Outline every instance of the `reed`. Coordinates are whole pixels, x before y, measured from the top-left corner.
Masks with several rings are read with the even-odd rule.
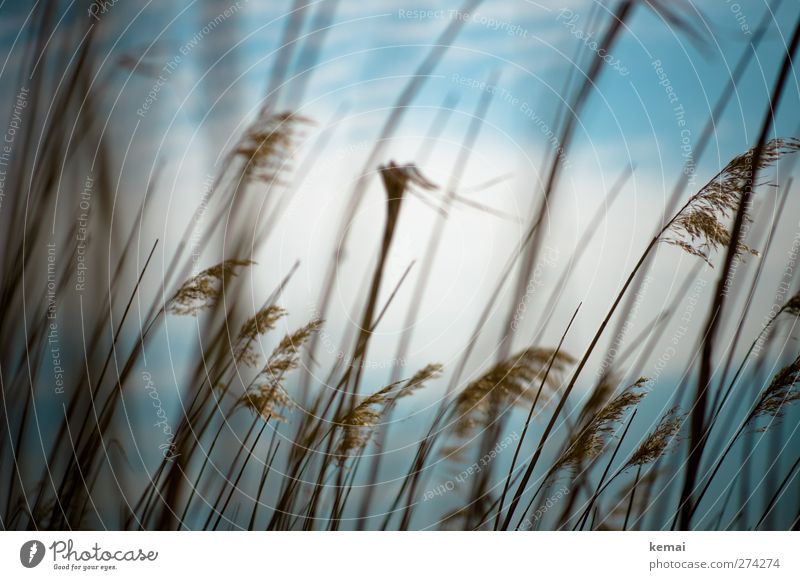
[[[105,63],[103,23],[59,27],[55,0],[47,0],[32,11],[31,48],[17,72],[31,87],[25,130],[18,135],[2,207],[0,309],[0,474],[0,523],[3,529],[207,529],[331,530],[348,529],[646,529],[707,527],[749,529],[797,526],[795,485],[800,459],[781,453],[800,395],[800,356],[784,354],[800,319],[796,279],[774,281],[766,259],[785,247],[780,220],[764,223],[773,206],[779,218],[793,197],[794,181],[779,172],[800,148],[800,138],[773,138],[800,36],[798,23],[773,83],[758,137],[688,192],[688,172],[675,174],[673,191],[626,274],[586,338],[572,328],[589,316],[564,293],[586,253],[597,243],[611,206],[625,204],[624,187],[638,175],[635,160],[628,160],[566,260],[529,326],[515,317],[547,239],[569,169],[560,160],[571,153],[596,83],[606,79],[603,59],[575,52],[587,70],[567,74],[551,131],[559,146],[541,159],[542,182],[531,188],[530,215],[516,216],[474,195],[507,180],[485,171],[476,187],[466,187],[496,94],[486,90],[477,100],[448,178],[430,180],[431,144],[406,163],[393,162],[390,141],[469,20],[452,19],[432,43],[388,111],[348,192],[326,191],[341,214],[333,222],[336,239],[313,249],[330,259],[287,267],[254,254],[269,246],[286,209],[317,162],[347,106],[340,107],[309,149],[302,144],[320,126],[304,112],[303,99],[325,38],[324,30],[300,35],[308,27],[330,28],[339,3],[307,6],[295,1],[273,60],[264,101],[220,153],[206,193],[184,229],[156,239],[149,224],[165,196],[163,162],[154,164],[128,214],[117,206],[124,170],[106,129],[113,76]],[[492,257],[502,265],[498,279],[487,281],[488,296],[466,313],[469,326],[451,361],[410,366],[423,299],[431,294],[445,234],[458,211],[523,227],[511,253]],[[696,351],[686,367],[670,366],[680,384],[654,387],[642,375],[700,271],[718,277]],[[626,36],[636,10],[651,10],[702,51],[708,44],[691,7],[624,0],[592,13],[592,25],[603,25],[597,45],[608,53]],[[339,268],[354,245],[349,229],[368,196],[376,196],[376,239],[358,239],[361,252],[374,258],[360,271],[361,289],[345,297],[353,323],[346,329],[329,327]],[[666,254],[692,260],[691,271],[631,339],[627,335],[635,294]],[[718,121],[771,27],[765,16],[739,60],[694,145],[695,162],[706,153]],[[390,273],[399,233],[411,218],[410,203],[434,212],[424,254],[405,261],[401,277]],[[76,248],[76,225],[50,216],[71,216],[81,208],[66,192],[90,176],[94,187],[86,248]],[[295,273],[320,274],[313,314],[297,321],[285,297],[299,291]],[[170,378],[157,370],[185,324],[197,332]],[[755,494],[753,446],[763,439],[774,454],[762,490]],[[142,391],[154,406],[161,446],[140,435]],[[387,342],[399,363],[385,372],[367,372],[369,357]],[[90,264],[96,281],[83,294],[72,290],[78,257]],[[784,298],[766,315],[758,291],[777,285]],[[436,141],[449,127],[451,111],[442,110],[427,134]],[[53,398],[53,341],[61,345],[59,390]],[[652,413],[650,388],[666,389],[671,401]],[[747,284],[733,278],[736,264],[758,263]],[[126,74],[146,72],[146,63],[120,60]],[[394,315],[405,324],[396,337],[382,332]],[[255,279],[267,280],[272,293],[253,297]],[[746,321],[764,315],[761,331],[752,336]],[[559,343],[545,341],[550,326],[563,329]],[[602,355],[605,369],[590,379],[587,371]],[[208,226],[197,240],[194,225],[205,214]],[[462,11],[474,11],[480,0],[464,0]],[[560,483],[570,492],[551,505]],[[486,83],[499,84],[500,70],[491,70]],[[338,354],[332,363],[321,350],[322,343]],[[751,505],[730,509],[741,493]],[[53,70],[64,71],[58,86],[51,87]],[[735,463],[739,469],[729,482],[722,476]],[[161,405],[169,396],[176,402],[168,413]],[[722,333],[729,318],[733,341]],[[411,408],[414,421],[399,420]],[[450,94],[442,107],[456,107]],[[69,56],[59,46],[76,46]]]

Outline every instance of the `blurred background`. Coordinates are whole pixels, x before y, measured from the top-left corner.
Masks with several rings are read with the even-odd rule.
[[[527,0],[396,2],[212,0],[164,3],[125,0],[6,2],[0,6],[0,100],[7,122],[0,162],[0,224],[4,278],[2,340],[4,527],[412,529],[440,528],[465,502],[490,511],[504,491],[504,476],[529,461],[572,374],[565,371],[528,428],[526,394],[487,411],[498,416],[461,443],[467,460],[434,451],[420,467],[426,477],[410,492],[407,484],[423,443],[459,422],[435,419],[443,405],[520,349],[557,347],[582,362],[543,455],[554,463],[585,417],[581,414],[611,376],[623,387],[647,376],[649,389],[615,462],[630,454],[674,404],[689,414],[720,273],[729,272],[710,365],[716,406],[735,374],[733,394],[719,415],[726,427],[711,432],[700,472],[709,475],[726,444],[735,440],[692,524],[701,529],[756,526],[785,529],[797,524],[797,409],[779,409],[784,421],[736,430],[777,372],[798,357],[795,320],[776,317],[799,287],[795,273],[800,236],[793,155],[780,156],[759,174],[741,240],[760,254],[746,254],[724,269],[726,246],[708,249],[708,262],[671,244],[656,243],[630,288],[625,283],[654,234],[735,157],[757,145],[769,109],[767,140],[798,135],[800,90],[794,66],[784,76],[780,104],[770,106],[800,12],[795,2]],[[252,442],[252,414],[236,405],[253,380],[225,359],[237,351],[240,326],[270,303],[287,312],[251,346],[256,356],[268,360],[284,335],[322,318],[282,385],[293,401],[284,424],[267,415],[265,436]],[[387,404],[356,459],[336,472],[325,463],[338,444],[323,437],[368,394],[409,377],[432,362],[442,364],[442,375],[418,392]],[[563,487],[587,501],[608,471],[604,460],[560,476],[540,467],[547,501]],[[204,280],[222,284],[212,308],[201,283],[184,313],[175,308],[178,292],[224,260],[253,261]],[[649,497],[679,503],[686,450],[663,460],[664,483]],[[670,528],[674,509],[644,506],[637,527]],[[572,528],[584,512],[571,516],[560,506],[534,522],[541,529]],[[489,468],[463,479],[463,470],[510,437]],[[621,290],[625,299],[594,347],[589,346]],[[393,206],[386,175],[403,180],[401,207]],[[596,525],[622,528],[611,506]],[[457,528],[481,528],[481,514],[471,513]],[[621,477],[608,489],[635,500]],[[692,441],[688,422],[677,439]],[[520,490],[525,505],[534,488]],[[730,228],[736,209],[722,219]]]

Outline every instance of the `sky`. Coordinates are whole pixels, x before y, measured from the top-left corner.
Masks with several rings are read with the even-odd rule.
[[[451,209],[404,368],[411,370],[435,361],[454,367],[481,310],[521,238],[542,190],[561,105],[568,103],[586,72],[616,3],[589,0],[483,1],[471,15],[458,12],[462,2],[380,1],[258,1],[156,2],[117,0],[78,11],[77,3],[64,3],[59,26],[64,32],[93,23],[103,48],[96,79],[120,178],[119,213],[134,212],[157,166],[165,166],[140,245],[146,250],[155,236],[161,238],[156,278],[166,274],[172,250],[204,194],[204,183],[221,169],[223,158],[269,97],[278,110],[289,110],[310,120],[291,164],[292,186],[274,197],[248,190],[244,202],[255,216],[281,211],[264,244],[254,251],[248,310],[254,310],[297,261],[301,264],[283,300],[289,328],[315,317],[320,290],[347,199],[394,104],[446,28],[459,18],[464,26],[411,101],[379,161],[415,162],[426,177],[442,187],[431,197],[438,205],[482,98],[492,94],[456,193],[495,211],[492,215],[461,203]],[[688,161],[693,172],[682,201],[755,142],[787,41],[799,14],[795,2],[689,0],[670,4],[690,22],[696,38],[675,26],[645,2],[637,4],[581,112],[547,221],[545,243],[549,259],[538,264],[514,346],[524,348],[537,329],[542,307],[583,232],[613,185],[629,167],[635,167],[616,202],[606,210],[587,253],[575,267],[543,342],[554,345],[578,303],[582,311],[564,345],[568,352],[581,353],[658,224],[681,170]],[[373,178],[352,220],[327,322],[332,346],[353,327],[382,232],[385,203],[378,178]],[[640,372],[673,386],[694,354],[718,270],[703,265],[678,308],[682,314],[645,356]],[[773,288],[784,273],[792,242],[800,231],[800,199],[791,195],[783,212],[776,216],[777,188],[762,187],[753,207],[758,218],[747,239],[758,249],[773,218],[780,221],[743,336],[755,337],[774,302]],[[633,344],[696,266],[698,259],[662,244],[639,296],[623,348]],[[0,105],[8,111],[25,81],[18,68],[32,46],[26,21],[30,3],[14,0],[0,3]],[[381,296],[384,301],[411,261],[421,260],[438,213],[414,197],[404,207]],[[395,363],[397,337],[403,330],[415,280],[413,272],[375,333],[365,377],[379,386]],[[715,119],[712,139],[702,157],[694,152],[703,127],[737,64],[766,15],[769,29],[721,116]],[[800,84],[794,69],[769,136],[794,137],[800,123]],[[285,28],[294,8],[306,11],[283,86],[269,95]],[[491,364],[509,304],[505,303],[478,342],[468,372],[477,373]],[[172,367],[193,343],[179,339],[197,331],[194,320],[171,320],[161,364]],[[736,270],[738,280],[748,281],[761,258],[750,258]],[[603,363],[601,355],[591,359],[581,388],[587,389]],[[791,161],[768,174],[781,187],[792,173]],[[53,44],[74,52],[75,42],[66,34],[53,36]],[[432,124],[445,113],[446,123],[434,141],[428,138]],[[219,261],[219,247],[200,258],[203,268]],[[739,321],[725,319],[722,333],[730,338]],[[338,354],[334,346],[321,354],[330,364]]]
[[[166,163],[160,205],[150,226],[163,240],[162,268],[194,208],[202,201],[205,181],[218,170],[221,157],[261,108],[291,8],[303,9],[306,16],[295,51],[276,105],[311,119],[293,165],[304,170],[281,211],[286,212],[254,257],[266,267],[253,293],[268,292],[297,259],[302,265],[286,306],[299,321],[311,316],[346,199],[390,110],[443,29],[459,18],[464,26],[410,104],[383,155],[384,161],[415,162],[435,184],[446,185],[481,96],[490,91],[492,96],[459,188],[467,198],[501,212],[500,217],[459,205],[449,217],[430,287],[423,302],[411,358],[415,365],[434,355],[452,362],[509,255],[516,249],[542,187],[546,159],[559,126],[555,114],[583,77],[613,7],[610,3],[579,0],[564,2],[482,2],[470,15],[460,11],[461,2],[440,2],[433,8],[422,2],[299,2],[212,2],[114,2],[91,6],[81,16],[74,5],[61,14],[64,29],[94,21],[106,54],[97,74],[109,120],[108,132],[126,153],[120,162],[123,187],[136,193],[121,198],[122,209],[134,208],[157,163]],[[576,123],[576,133],[548,220],[546,243],[554,259],[540,267],[541,288],[535,287],[528,312],[533,312],[568,260],[577,240],[614,183],[629,165],[636,168],[618,200],[607,211],[584,259],[575,268],[555,320],[564,320],[579,301],[585,304],[567,346],[584,344],[658,223],[681,168],[688,159],[694,172],[686,196],[753,143],[796,10],[788,3],[708,1],[681,6],[699,39],[678,29],[647,4],[638,4]],[[351,226],[353,248],[339,275],[332,319],[334,329],[347,325],[380,235],[384,201],[375,178]],[[398,279],[409,263],[423,254],[436,213],[416,200],[407,204],[388,267],[390,279]],[[720,118],[705,155],[695,159],[694,147],[709,114],[760,22],[777,3],[769,31]],[[673,248],[660,248],[649,289],[642,297],[642,312],[656,312],[696,261]],[[3,76],[11,79],[25,52],[27,3],[7,2],[2,5]],[[387,340],[374,343],[376,363],[391,363],[394,337],[402,328],[412,285],[404,286],[383,325]],[[774,136],[796,135],[799,87],[795,72],[774,123]],[[436,142],[425,142],[433,120],[445,108],[452,110]],[[768,257],[767,276],[779,274],[787,257],[777,250]],[[777,239],[792,240],[800,225],[784,218]],[[756,206],[769,215],[774,211],[774,193],[766,189]],[[2,100],[10,104],[20,83],[3,82]],[[520,336],[534,329],[536,316],[526,315]],[[266,215],[272,206],[255,198],[253,210]],[[797,202],[790,198],[785,215],[797,215]],[[546,339],[556,341],[561,329],[554,323]],[[312,148],[322,134],[328,141],[323,150]],[[714,272],[705,268],[699,276],[713,282]],[[314,150],[314,163],[303,161]],[[755,268],[755,259],[741,269]]]

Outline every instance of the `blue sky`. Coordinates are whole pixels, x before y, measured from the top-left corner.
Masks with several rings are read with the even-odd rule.
[[[583,301],[582,313],[566,342],[566,350],[579,355],[650,237],[689,153],[695,164],[696,180],[682,200],[755,141],[788,36],[798,16],[797,2],[784,0],[770,20],[770,29],[715,127],[710,146],[700,159],[692,153],[705,122],[769,6],[763,1],[708,0],[671,3],[698,31],[702,40],[692,41],[644,3],[637,5],[620,40],[607,55],[623,70],[604,69],[581,115],[547,225],[546,244],[554,263],[543,265],[515,346],[520,349],[534,332],[541,307],[582,232],[613,183],[629,164],[637,168],[614,206],[608,210],[585,257],[576,267],[543,343],[554,344],[574,307]],[[514,251],[541,190],[550,129],[557,133],[556,111],[573,93],[595,55],[586,35],[601,36],[615,3],[587,0],[547,1],[491,0],[465,19],[463,29],[409,106],[381,161],[415,161],[434,183],[447,183],[475,110],[488,89],[494,93],[458,192],[465,197],[498,210],[506,217],[491,216],[460,205],[450,215],[406,364],[412,370],[437,360],[452,368],[509,255]],[[119,0],[95,17],[67,2],[53,44],[69,54],[76,48],[73,33],[92,19],[100,39],[97,84],[120,178],[119,212],[123,220],[138,206],[149,176],[162,161],[166,168],[140,242],[145,252],[160,237],[155,280],[166,273],[171,251],[203,194],[204,182],[262,105],[291,5],[288,1],[151,2]],[[277,105],[312,119],[293,165],[303,169],[283,199],[285,212],[264,245],[257,249],[246,310],[255,310],[297,259],[302,264],[284,299],[290,329],[313,319],[322,278],[347,197],[392,106],[462,2],[381,1],[321,0],[307,4],[308,17],[299,33],[305,51],[317,43],[321,51],[311,64],[294,53]],[[377,179],[372,180],[351,226],[347,257],[339,271],[327,325],[333,345],[354,326],[360,296],[380,239],[385,202]],[[775,192],[764,187],[757,197],[752,243],[758,249],[773,218],[781,219],[743,335],[743,351],[774,303],[773,286],[785,271],[788,248],[800,231],[800,199],[792,195],[782,215],[774,216]],[[679,317],[645,356],[642,373],[656,377],[656,386],[673,387],[692,355],[718,271],[703,267],[695,304],[684,300],[677,304],[690,330],[671,351],[681,323]],[[18,68],[31,49],[26,1],[0,2],[0,102],[7,111],[24,80]],[[698,260],[666,245],[659,250],[626,346],[666,307]],[[408,201],[387,268],[383,300],[409,263],[423,255],[437,215],[418,200]],[[150,363],[164,388],[164,405],[175,405],[170,395],[197,336],[196,320],[169,319],[167,336],[158,337]],[[373,340],[365,383],[385,385],[411,296],[411,285],[402,288]],[[800,122],[800,84],[794,70],[774,122],[774,136],[796,136]],[[507,303],[480,339],[468,372],[477,373],[492,363]],[[449,118],[435,144],[424,139],[445,102],[453,103]],[[245,201],[253,214],[276,209],[275,201],[252,191]],[[647,409],[655,419],[671,402],[662,390]],[[602,360],[591,360],[578,390],[589,388]],[[752,257],[736,271],[740,281],[748,281],[760,259]],[[769,176],[785,184],[792,164],[785,163]],[[201,258],[201,267],[219,262],[219,247]],[[61,71],[45,62],[52,87],[55,91]],[[417,398],[422,406],[436,402],[436,389]],[[797,345],[790,333],[781,350],[793,354]],[[730,337],[738,320],[724,321],[723,336]],[[331,137],[323,151],[313,149],[325,132]],[[321,353],[322,366],[335,360],[335,352]],[[658,367],[664,356],[671,360],[667,371]]]
[[[384,160],[417,161],[434,182],[445,184],[486,81],[496,74],[495,93],[462,183],[465,195],[519,219],[504,220],[461,208],[450,218],[432,285],[424,302],[413,364],[435,354],[450,362],[475,321],[471,313],[484,302],[507,256],[513,251],[541,186],[549,129],[557,129],[554,114],[571,93],[563,88],[571,71],[579,81],[593,56],[591,45],[579,38],[600,36],[609,19],[609,4],[590,1],[530,2],[485,2],[463,21],[465,26],[408,109],[394,139],[386,146]],[[703,36],[694,42],[646,5],[637,5],[622,37],[609,54],[624,70],[605,69],[581,116],[550,219],[548,241],[564,266],[576,241],[613,182],[630,163],[637,168],[617,204],[609,210],[585,259],[577,266],[557,320],[567,315],[579,300],[586,303],[571,346],[579,350],[651,234],[680,171],[727,79],[768,7],[763,2],[734,3],[724,0],[689,3],[679,9]],[[93,19],[105,54],[98,72],[112,140],[129,149],[120,173],[123,186],[142,192],[158,160],[168,164],[151,226],[167,248],[161,264],[201,197],[205,178],[216,171],[215,161],[249,123],[261,106],[289,9],[289,2],[224,1],[175,3],[117,2],[96,19],[71,7],[63,14],[62,30],[84,25],[83,18]],[[311,145],[323,130],[331,130],[331,142],[291,196],[282,222],[256,257],[265,266],[254,288],[254,305],[298,258],[304,264],[287,306],[299,322],[309,317],[320,286],[322,272],[347,194],[392,105],[440,33],[451,23],[460,2],[439,2],[433,10],[425,2],[334,3],[312,2],[299,37],[322,46],[314,67],[306,72],[295,53],[279,105],[315,120],[305,141]],[[753,142],[797,7],[784,1],[732,100],[717,123],[710,147],[696,163],[696,187]],[[352,228],[357,242],[341,274],[333,320],[345,327],[380,231],[381,196],[375,181]],[[398,274],[424,250],[434,217],[428,207],[409,203],[389,268]],[[663,306],[695,260],[670,247],[660,251],[652,289],[644,298],[645,313]],[[14,43],[29,9],[26,2],[4,2],[0,38],[6,57],[3,75],[12,80],[25,52],[28,29]],[[798,82],[794,73],[775,122],[777,136],[794,135],[798,124]],[[455,103],[448,123],[424,164],[417,159],[430,125],[448,96]],[[386,316],[386,350],[377,343],[375,356],[389,360],[410,293],[399,294],[396,314]],[[285,102],[302,76],[309,78],[303,101]],[[785,220],[777,240],[791,240],[799,225]],[[778,275],[786,258],[775,251],[766,272]],[[19,83],[3,82],[2,100],[9,103]],[[490,188],[474,191],[480,183],[505,177]],[[138,206],[137,195],[122,197],[122,205]],[[791,198],[785,215],[797,215],[798,203]],[[556,268],[545,276],[545,288],[556,279]],[[762,195],[767,213],[775,196]],[[486,337],[487,357],[497,333]],[[664,79],[678,99],[669,101]],[[682,106],[683,126],[674,107]],[[52,42],[71,44],[56,34]],[[555,324],[548,342],[558,339]],[[299,162],[310,145],[297,152]],[[136,114],[147,103],[146,115]]]

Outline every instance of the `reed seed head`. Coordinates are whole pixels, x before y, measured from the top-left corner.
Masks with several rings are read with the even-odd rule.
[[[531,348],[520,352],[493,367],[478,379],[470,383],[456,398],[453,412],[457,418],[454,430],[457,437],[468,437],[473,431],[490,423],[492,419],[493,405],[499,403],[502,407],[509,404],[528,405],[534,400],[551,358],[553,363],[544,385],[549,391],[541,401],[544,405],[549,395],[561,384],[561,374],[576,360],[566,353],[544,348]]]
[[[636,406],[646,394],[645,387],[649,379],[642,377],[633,384],[625,388],[620,394],[613,398],[591,417],[585,427],[575,436],[571,440],[566,450],[555,464],[554,471],[563,467],[575,467],[585,461],[590,460],[600,455],[606,447],[607,440],[614,432],[628,410]]]
[[[774,377],[770,384],[762,393],[748,420],[748,424],[760,417],[768,416],[777,419],[781,418],[786,408],[792,403],[800,399],[800,389],[796,389],[800,376],[800,355],[793,362],[779,371]],[[763,427],[759,431],[766,431],[768,427]]]
[[[429,364],[415,374],[409,379],[390,384],[369,396],[337,422],[338,426],[343,430],[336,452],[339,464],[343,464],[349,457],[359,452],[365,448],[387,408],[398,399],[409,396],[425,386],[426,382],[439,377],[442,371],[442,366],[438,364]]]
[[[244,181],[257,180],[271,184],[279,184],[278,176],[285,167],[299,137],[299,126],[312,123],[309,119],[287,112],[269,116],[265,119],[259,119],[250,126],[235,149],[235,153],[243,157],[246,161],[244,172]]]
[[[704,186],[672,221],[669,227],[664,233],[660,241],[679,247],[688,253],[701,258],[711,265],[710,259],[711,253],[722,247],[727,247],[730,242],[730,232],[723,220],[728,220],[737,212],[747,183],[757,171],[773,165],[784,155],[796,152],[800,147],[800,139],[774,139],[766,143],[763,147],[758,167],[753,167],[753,149],[731,160],[718,176]],[[736,250],[737,255],[748,253],[758,256],[758,252],[740,242]],[[745,215],[745,222],[750,223],[751,219]]]
[[[300,348],[314,332],[318,331],[322,324],[322,320],[313,320],[293,333],[285,336],[271,354],[265,365],[257,375],[240,400],[241,404],[265,418],[271,417],[279,421],[286,421],[285,417],[279,414],[279,409],[294,407],[295,403],[285,389],[284,384],[286,375],[299,366],[299,352]]]
[[[236,269],[254,264],[251,260],[230,259],[222,262],[201,272],[184,283],[167,304],[166,311],[171,314],[196,316],[199,312],[213,307],[221,296],[226,283],[229,279],[237,274]]]
[[[286,315],[286,310],[274,305],[269,305],[262,309],[249,319],[243,323],[236,341],[236,346],[234,350],[234,357],[237,363],[241,362],[248,366],[255,367],[258,363],[258,353],[255,348],[255,343],[258,336],[265,334],[269,331],[274,329],[276,324],[279,319]]]
[[[406,191],[412,191],[416,188],[423,190],[432,190],[437,189],[436,185],[425,177],[414,164],[398,165],[391,160],[388,164],[379,168],[387,199],[387,215],[391,218],[397,216],[403,198]]]
[[[626,467],[633,466],[639,466],[653,463],[664,455],[677,434],[680,430],[685,418],[679,411],[679,407],[673,407],[665,413],[654,430],[650,433],[634,452],[631,457]]]

